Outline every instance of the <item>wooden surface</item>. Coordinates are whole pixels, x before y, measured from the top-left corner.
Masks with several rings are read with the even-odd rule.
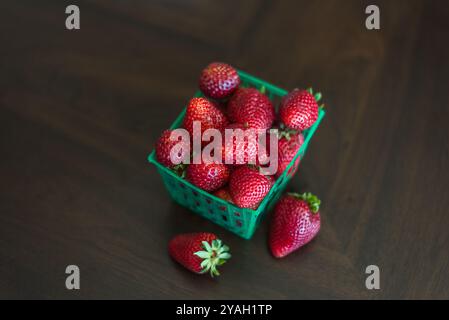
[[[386,298],[449,298],[449,142],[449,43],[449,5],[447,1],[375,1],[381,8],[381,31],[365,30],[365,1],[205,1],[76,1],[81,10],[81,31],[66,31],[64,1],[0,1],[0,178],[0,298],[217,298],[221,299]],[[202,66],[219,59],[287,89],[312,85],[323,92],[329,113],[314,138],[290,190],[315,192],[323,200],[322,231],[313,243],[282,261],[271,258],[266,246],[267,220],[261,225],[252,241],[244,241],[171,202],[155,169],[145,159],[159,133],[169,126],[196,89],[197,78]],[[233,251],[233,260],[223,268],[223,276],[217,280],[192,275],[171,261],[166,250],[168,240],[177,233],[204,230],[218,233]],[[81,291],[65,290],[65,267],[73,263],[81,268]],[[365,266],[377,264],[381,272],[381,290],[369,291],[365,288]]]

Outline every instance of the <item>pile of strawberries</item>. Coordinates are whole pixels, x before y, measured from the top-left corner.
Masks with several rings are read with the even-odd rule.
[[[272,175],[266,175],[255,165],[250,165],[245,161],[264,147],[268,153],[268,147],[252,143],[248,139],[238,146],[233,140],[232,145],[223,146],[223,158],[232,159],[231,164],[227,161],[192,163],[185,165],[173,160],[173,155],[179,160],[193,156],[175,140],[171,139],[171,130],[164,131],[156,144],[156,157],[158,162],[174,171],[194,185],[241,208],[257,209],[260,203],[269,192],[277,178],[282,174],[298,152],[304,140],[302,132],[313,125],[318,120],[320,93],[313,94],[312,90],[295,89],[283,98],[276,113],[273,103],[265,93],[265,87],[261,89],[242,87],[238,73],[231,65],[215,62],[207,66],[200,74],[199,87],[205,97],[193,98],[188,103],[182,126],[193,137],[193,122],[201,122],[201,135],[208,129],[216,129],[222,131],[226,129],[250,129],[263,130],[278,129],[278,171]],[[318,233],[320,227],[319,200],[310,193],[285,195],[277,204],[270,230],[269,241],[270,249],[275,257],[283,257],[307,243]],[[217,267],[230,258],[229,249],[215,235],[208,233],[181,234],[170,241],[169,250],[171,256],[187,268],[197,273],[210,272],[212,276],[218,275]],[[299,156],[288,174],[295,174],[300,160]],[[177,152],[172,152],[176,145]]]

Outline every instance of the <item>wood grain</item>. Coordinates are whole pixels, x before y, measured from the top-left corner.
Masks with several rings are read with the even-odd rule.
[[[0,177],[0,298],[126,298],[305,299],[309,298],[358,299],[449,298],[449,198],[445,195],[449,187],[449,133],[447,126],[449,119],[449,5],[444,1],[376,1],[381,9],[381,31],[366,31],[364,9],[370,2],[326,0],[312,1],[135,1],[131,4],[117,1],[76,1],[81,10],[81,31],[65,30],[65,3],[57,1],[1,1],[0,2]],[[280,261],[271,258],[266,246],[267,220],[263,223],[251,241],[242,240],[171,202],[155,169],[147,164],[146,157],[160,132],[170,124],[195,90],[200,69],[213,60],[222,60],[287,89],[312,85],[324,93],[328,115],[314,138],[290,190],[311,191],[321,196],[323,224],[320,236],[303,250]],[[233,258],[218,281],[192,275],[171,261],[166,250],[168,240],[178,232],[206,230],[219,234],[233,249]],[[75,264],[81,268],[81,291],[65,290],[65,266]],[[365,289],[365,266],[377,264],[381,271],[381,289],[373,292]]]

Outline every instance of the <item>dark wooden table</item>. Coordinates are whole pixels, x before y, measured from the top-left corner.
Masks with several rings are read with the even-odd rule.
[[[368,31],[365,27],[365,8],[372,1],[131,1],[76,1],[81,11],[81,30],[65,30],[65,1],[0,1],[0,178],[0,298],[218,298],[222,299],[385,298],[449,298],[449,129],[449,3],[445,1],[375,1],[381,10],[381,31]],[[267,220],[249,242],[241,239],[171,202],[155,169],[145,159],[160,132],[169,126],[196,89],[199,71],[209,62],[220,59],[287,89],[311,85],[323,91],[328,113],[289,189],[314,192],[321,197],[323,226],[318,238],[304,249],[280,261],[273,259],[267,249]],[[167,242],[176,233],[205,230],[219,234],[233,249],[233,260],[223,268],[223,276],[218,280],[193,275],[172,262],[167,253]],[[81,271],[81,290],[65,289],[65,267],[76,263]],[[370,291],[365,288],[365,267],[372,264],[380,267],[381,289]]]

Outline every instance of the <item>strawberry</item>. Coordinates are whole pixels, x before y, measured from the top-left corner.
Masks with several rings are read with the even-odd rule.
[[[223,150],[223,157],[224,161],[228,164],[259,164],[258,159],[259,148],[262,152],[266,149],[261,145],[259,145],[257,132],[254,130],[245,128],[243,124],[236,123],[228,125],[226,129],[230,129],[234,130],[238,129],[242,130],[241,135],[242,133],[241,139],[236,137],[229,141],[225,140],[225,146]],[[223,133],[223,138],[225,138],[225,133]],[[253,161],[255,163],[249,163]]]
[[[277,204],[275,208],[273,219],[270,226],[269,239],[269,244],[272,254],[277,258],[285,257],[287,255],[303,246],[312,240],[320,230],[320,215],[319,210],[320,200],[315,196],[310,193],[298,194],[292,193],[283,197]]]
[[[275,117],[275,113],[273,105],[268,97],[261,92],[254,88],[239,88],[229,101],[228,106],[228,115],[231,121],[239,123],[243,125],[247,128],[260,129],[267,129],[271,127]]]
[[[273,184],[273,180],[260,173],[258,169],[247,166],[240,166],[232,172],[229,184],[229,191],[233,201],[238,207],[256,209],[260,203],[269,192]]]
[[[302,134],[296,131],[291,131],[286,130],[286,131],[281,132],[279,141],[278,142],[278,169],[276,175],[277,178],[284,172],[297,153],[304,142],[304,138]],[[290,175],[294,175],[297,171],[300,160],[300,155],[298,157],[288,173]]]
[[[233,203],[231,196],[229,192],[228,188],[221,188],[213,193],[213,195],[228,202]]]
[[[183,159],[188,159],[189,145],[187,144],[181,144],[181,148],[177,154],[174,154],[177,163],[173,163],[171,157],[171,151],[174,146],[181,142],[177,140],[171,141],[170,136],[173,130],[165,130],[157,141],[155,147],[156,157],[158,162],[165,166],[173,169],[179,165]]]
[[[229,180],[230,170],[228,166],[224,164],[218,163],[202,163],[198,164],[192,164],[187,167],[186,172],[186,180],[198,187],[204,190],[209,192],[214,191],[220,188],[226,184]]]
[[[319,101],[321,97],[321,93],[317,93],[314,97],[312,90],[307,91],[305,90],[295,89],[282,99],[280,106],[279,115],[281,121],[289,128],[302,131],[312,126],[318,118],[319,107],[317,101]]]
[[[217,239],[216,235],[211,233],[191,233],[189,234],[182,234],[175,236],[169,243],[169,253],[172,258],[179,263],[191,271],[195,273],[201,274],[209,272],[212,277],[221,275],[216,268],[222,265],[231,257],[228,246],[222,244],[221,240]]]
[[[206,99],[201,97],[202,98],[195,98],[191,99],[187,107],[186,112],[183,123],[183,127],[189,132],[191,137],[193,137],[193,122],[198,120],[201,124],[201,135],[208,129],[212,128],[220,130],[223,130],[226,126],[228,122],[226,117],[217,105]]]
[[[208,65],[202,72],[200,76],[199,82],[199,86],[204,95],[210,98],[219,99],[225,98],[229,96],[236,90],[240,83],[240,79],[238,74],[236,70],[231,66],[227,64],[218,62],[215,62]]]

